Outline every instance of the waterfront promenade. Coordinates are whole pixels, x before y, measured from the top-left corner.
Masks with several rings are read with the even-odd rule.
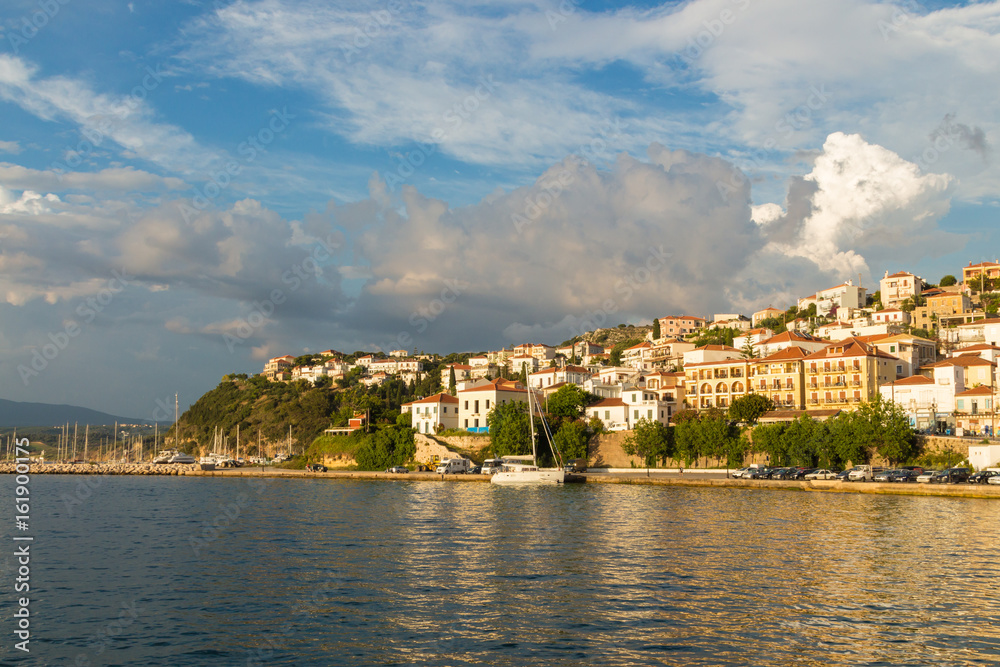
[[[721,488],[763,489],[808,492],[984,498],[1000,499],[1000,486],[980,484],[939,484],[846,482],[827,480],[796,481],[774,480],[749,480],[728,478],[725,470],[686,469],[682,474],[676,470],[615,469],[611,471],[593,471],[583,474],[567,475],[567,482],[593,484],[621,484]],[[249,478],[253,477],[321,479],[340,480],[429,481],[469,483],[488,483],[490,478],[484,475],[422,473],[414,472],[402,474],[370,471],[345,471],[313,472],[270,467],[247,467],[209,471],[200,470],[197,465],[131,463],[127,464],[46,464],[31,464],[31,474],[94,475],[164,475],[227,478]],[[13,462],[0,463],[0,474],[16,472]]]

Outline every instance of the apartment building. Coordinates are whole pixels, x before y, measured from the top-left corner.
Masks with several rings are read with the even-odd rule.
[[[879,392],[879,385],[894,381],[898,358],[883,352],[868,344],[853,338],[849,338],[835,343],[822,350],[811,354],[804,358],[806,403],[809,409],[820,408],[856,409],[861,402],[869,400]]]
[[[752,392],[766,396],[771,399],[776,409],[795,410],[805,410],[804,359],[812,353],[808,350],[797,346],[789,346],[761,359],[753,359],[751,365],[752,375],[750,384]]]

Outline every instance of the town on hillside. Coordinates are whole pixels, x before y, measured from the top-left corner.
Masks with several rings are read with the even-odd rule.
[[[760,419],[764,422],[790,422],[805,414],[821,421],[880,397],[901,407],[913,429],[927,433],[992,437],[995,433],[1000,347],[1000,261],[969,263],[958,276],[946,275],[935,285],[908,271],[885,272],[875,293],[850,281],[801,298],[785,309],[770,306],[748,316],[737,313],[717,313],[710,319],[687,315],[658,317],[651,327],[635,328],[636,338],[619,342],[611,349],[577,337],[557,347],[534,342],[476,355],[459,355],[462,361],[442,363],[438,355],[416,355],[400,349],[387,353],[346,355],[331,349],[301,358],[287,355],[269,359],[262,374],[272,381],[340,382],[350,379],[370,387],[396,378],[412,384],[433,377],[422,385],[438,392],[402,405],[417,432],[433,434],[448,430],[488,433],[487,416],[494,407],[510,402],[526,402],[530,390],[540,406],[559,389],[573,384],[592,396],[584,417],[602,422],[604,431],[630,431],[643,419],[667,425],[680,410],[727,409],[735,399],[755,393],[769,398],[774,408]]]

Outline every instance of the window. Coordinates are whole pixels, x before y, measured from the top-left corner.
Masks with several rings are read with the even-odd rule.
[[[903,369],[902,365],[898,364],[897,364],[896,368],[896,372],[897,374],[901,374],[903,373]]]
[[[638,410],[634,410],[634,419],[637,420],[639,419],[639,412]]]
[[[648,411],[648,418],[651,420],[653,417],[653,411],[654,410],[650,409]]]
[[[464,404],[464,407],[467,411],[469,407],[469,402],[467,399]]]
[[[964,399],[957,399],[957,409],[960,410],[964,410],[965,406],[964,405]]]
[[[605,410],[605,419],[608,420],[610,419],[610,412],[609,410]]]
[[[465,418],[464,423],[465,428],[468,428],[468,419],[466,419]]]
[[[490,403],[489,399],[486,399],[485,403],[485,407],[487,411],[490,409]]]

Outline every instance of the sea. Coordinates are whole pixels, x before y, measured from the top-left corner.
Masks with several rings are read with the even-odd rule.
[[[805,665],[995,665],[1000,663],[1000,503],[991,500],[604,484],[518,489],[478,483],[355,480],[35,475],[30,479],[31,522],[26,532],[14,529],[14,476],[0,478],[7,518],[0,517],[6,547],[1,558],[3,665]],[[30,654],[16,649],[16,561],[13,536],[30,536]]]

